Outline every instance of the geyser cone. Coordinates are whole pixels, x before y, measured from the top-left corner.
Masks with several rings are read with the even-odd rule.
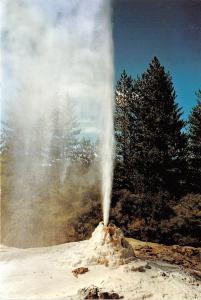
[[[124,237],[123,233],[122,233],[121,229],[112,224],[105,226],[102,221],[96,228],[93,233],[91,238],[89,241],[89,245],[87,250],[90,255],[89,262],[96,263],[108,265],[119,265],[127,263],[134,258],[134,252],[132,247]]]

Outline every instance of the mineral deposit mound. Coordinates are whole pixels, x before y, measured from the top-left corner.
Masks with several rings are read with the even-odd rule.
[[[129,262],[134,259],[134,252],[132,247],[125,238],[121,230],[111,223],[107,227],[101,221],[94,231],[89,241],[87,249],[88,262],[96,264],[103,264],[107,266],[116,266],[128,263]]]

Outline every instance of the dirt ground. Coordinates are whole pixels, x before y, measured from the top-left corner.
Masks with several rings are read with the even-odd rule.
[[[177,246],[179,245],[168,246],[161,244],[154,243],[148,242],[143,242],[132,238],[128,238],[129,243],[134,247],[136,257],[144,260],[159,261],[163,261],[167,262],[171,264],[175,264],[181,267],[188,273],[196,277],[196,279],[201,280],[201,248],[198,248],[186,246]]]

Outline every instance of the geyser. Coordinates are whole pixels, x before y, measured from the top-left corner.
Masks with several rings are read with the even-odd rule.
[[[113,139],[113,51],[110,0],[61,0],[55,1],[5,0],[2,5],[2,81],[3,111],[6,129],[9,133],[7,137],[12,173],[9,180],[9,192],[2,196],[2,227],[3,242],[19,246],[23,246],[25,239],[33,240],[25,245],[35,246],[33,234],[39,239],[40,232],[44,232],[43,227],[47,223],[46,211],[42,214],[39,203],[47,201],[46,208],[52,206],[48,201],[49,185],[55,174],[52,170],[57,166],[61,189],[64,181],[68,179],[68,172],[75,141],[74,134],[78,140],[85,137],[93,141],[98,140],[98,154],[100,158],[100,169],[102,181],[102,193],[104,224],[108,224],[112,175]],[[41,223],[37,220],[41,212]],[[78,122],[74,122],[74,114]],[[48,227],[44,234],[47,235]],[[53,225],[55,220],[51,219]]]

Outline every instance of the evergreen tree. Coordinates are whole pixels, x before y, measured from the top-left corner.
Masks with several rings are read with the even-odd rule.
[[[197,103],[195,107],[193,109],[191,114],[189,118],[189,125],[188,144],[188,163],[189,169],[188,182],[190,185],[192,191],[194,192],[201,193],[201,90],[200,90],[196,93],[197,99]]]
[[[78,122],[77,122],[73,105],[68,98],[64,98],[66,99],[61,99],[61,103],[53,113],[52,117],[53,131],[51,143],[51,152],[50,159],[52,164],[61,162],[61,166],[65,161],[72,161],[76,159],[77,154],[78,140],[78,136],[80,133],[78,126]]]
[[[6,109],[4,112],[4,117],[1,123],[0,147],[0,151],[2,166],[2,170],[3,168],[6,173],[6,168],[8,168],[8,164],[12,170],[14,169],[13,165],[14,161],[14,158],[18,157],[23,158],[23,150],[25,149],[25,145],[23,142],[23,138],[21,132],[21,130],[18,125],[15,121],[15,111],[10,107],[6,107]]]
[[[114,174],[114,187],[116,186],[119,188],[124,187],[130,187],[130,181],[129,181],[131,169],[130,156],[131,158],[131,126],[130,107],[130,103],[133,97],[133,81],[131,77],[127,75],[125,69],[121,75],[119,82],[117,82],[115,94],[115,104],[114,123],[115,133],[116,149],[116,154]]]
[[[6,122],[5,121],[1,121],[1,125],[0,142],[0,154],[3,155],[6,151],[7,153],[9,145],[8,142],[8,138],[9,140],[8,136],[10,135],[10,132]]]
[[[71,169],[72,163],[78,159],[78,146],[79,144],[78,137],[80,133],[79,127],[76,117],[74,107],[71,101],[66,97],[59,100],[56,110],[53,111],[52,118],[52,126],[51,141],[49,157],[48,156],[49,161],[49,165],[53,167],[52,170],[54,177],[59,178],[62,183],[64,180],[70,171]]]
[[[84,169],[88,169],[94,161],[96,155],[95,154],[95,146],[93,142],[88,139],[87,139],[83,137],[80,141],[77,153],[78,159]]]
[[[149,191],[153,192],[168,191],[173,193],[178,192],[182,179],[182,173],[185,167],[184,159],[185,145],[185,134],[181,133],[185,122],[181,120],[181,110],[178,106],[175,101],[176,96],[172,81],[170,74],[165,72],[164,68],[160,63],[156,56],[152,61],[148,69],[136,83],[135,90],[135,100],[133,103],[136,122],[135,121],[134,135],[132,147],[133,153],[133,166],[135,171],[134,180],[134,184],[144,192]]]

